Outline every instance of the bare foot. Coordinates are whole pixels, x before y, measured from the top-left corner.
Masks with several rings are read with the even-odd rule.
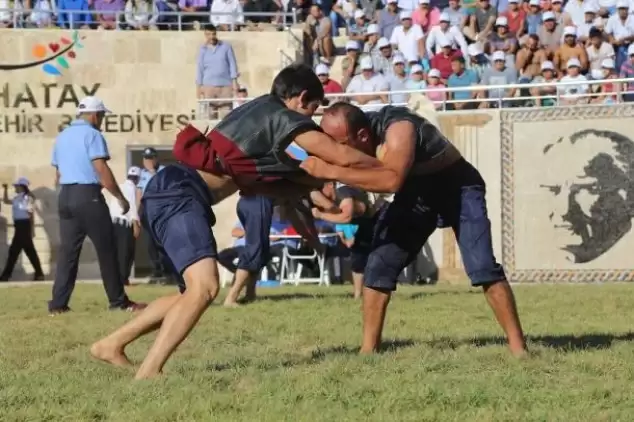
[[[116,367],[130,367],[133,365],[122,350],[118,350],[112,347],[109,347],[107,343],[103,340],[94,343],[91,347],[90,352],[92,356],[96,359],[110,364]]]
[[[143,373],[140,371],[138,372],[137,372],[134,379],[137,380],[144,380],[156,378],[162,375],[162,372],[154,373]]]
[[[224,307],[229,308],[236,308],[240,307],[240,304],[234,301],[225,301],[223,304]]]
[[[520,347],[522,348],[511,348],[510,350],[512,355],[517,358],[525,358],[529,357],[529,351],[524,347]]]

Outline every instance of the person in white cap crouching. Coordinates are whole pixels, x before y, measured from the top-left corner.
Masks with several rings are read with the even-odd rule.
[[[8,197],[8,185],[3,183],[3,203],[12,205],[12,212],[14,224],[14,234],[9,248],[7,260],[4,269],[0,275],[0,281],[9,281],[13,272],[16,262],[21,252],[24,251],[28,258],[35,272],[33,278],[34,281],[40,281],[44,279],[44,275],[38,255],[33,242],[34,232],[34,197],[29,188],[29,183],[28,179],[24,177],[19,177],[14,184],[16,195],[11,201]]]
[[[137,207],[136,196],[137,185],[141,174],[141,169],[136,166],[131,166],[128,171],[126,180],[123,183],[119,184],[119,188],[130,205],[130,209],[126,212],[122,209],[117,199],[113,197],[108,204],[109,211],[114,225],[114,234],[116,247],[118,255],[119,273],[122,280],[124,280],[124,284],[128,285],[135,253],[135,244],[140,232],[140,224]]]

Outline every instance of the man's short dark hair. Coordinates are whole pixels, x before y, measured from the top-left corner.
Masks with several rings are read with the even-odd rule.
[[[603,37],[602,31],[595,27],[592,27],[589,32],[589,38]]]
[[[215,25],[211,24],[204,24],[202,28],[204,31],[215,32],[217,31],[217,29]]]
[[[273,82],[271,89],[270,94],[282,100],[288,100],[292,98],[300,96],[302,92],[306,91],[305,102],[308,103],[315,101],[322,101],[324,98],[324,89],[318,77],[310,67],[304,64],[295,64],[288,66],[278,73]]]
[[[324,110],[324,114],[338,115],[342,115],[346,122],[349,132],[355,133],[362,129],[369,129],[371,125],[366,113],[364,112],[358,107],[347,102],[340,101],[335,103],[326,109]]]
[[[465,60],[463,56],[457,56],[452,59],[452,62],[458,62],[462,64],[465,64]]]

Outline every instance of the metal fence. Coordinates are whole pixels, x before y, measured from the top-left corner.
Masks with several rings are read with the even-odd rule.
[[[211,16],[227,16],[231,18],[227,24],[232,32],[251,18],[276,18],[281,26],[290,26],[298,23],[298,10],[294,8],[289,12],[245,12],[236,10],[232,12],[191,12],[169,11],[156,11],[147,13],[147,17],[158,17],[157,22],[152,24],[160,28],[169,27],[181,31],[192,24],[182,21],[191,18],[202,23],[211,23]],[[128,26],[125,21],[125,15],[131,13],[124,11],[72,10],[55,10],[16,8],[12,9],[0,8],[0,13],[10,13],[12,17],[13,28],[20,28],[33,26],[37,27],[36,22],[29,18],[34,13],[39,16],[46,16],[46,21],[50,21],[53,25],[57,23],[57,15],[62,14],[68,15],[68,29],[78,29],[87,24],[83,19],[83,15],[112,15],[117,29],[124,29]],[[94,20],[88,24],[97,24]]]

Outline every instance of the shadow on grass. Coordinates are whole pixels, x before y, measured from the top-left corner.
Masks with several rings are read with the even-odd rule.
[[[448,295],[460,295],[477,294],[482,295],[482,291],[473,289],[471,290],[445,291],[429,291],[425,292],[425,291],[415,293],[409,296],[409,300],[414,300],[422,298],[429,296]]]
[[[312,299],[335,298],[343,298],[347,297],[352,298],[353,295],[351,293],[329,294],[326,295],[318,293],[314,294],[300,293],[292,293],[288,294],[275,294],[258,296],[257,301],[282,301],[295,300]]]
[[[417,346],[417,342],[411,339],[392,339],[394,340],[383,341],[380,346],[379,353],[388,353],[396,351],[400,349]],[[353,347],[351,346],[341,345],[332,347],[320,349],[313,351],[313,356],[325,356],[329,354],[338,354],[351,355],[359,353],[360,347],[358,346]]]
[[[560,350],[587,350],[606,349],[612,346],[614,342],[625,341],[634,341],[634,333],[630,332],[621,334],[595,333],[590,333],[577,336],[569,334],[557,335],[530,335],[526,337],[529,344],[536,344],[548,348]],[[426,342],[430,347],[442,349],[455,349],[461,346],[470,345],[477,347],[484,347],[494,345],[506,345],[506,339],[502,337],[497,336],[495,337],[480,337],[469,339],[460,339],[442,338],[428,342]]]

